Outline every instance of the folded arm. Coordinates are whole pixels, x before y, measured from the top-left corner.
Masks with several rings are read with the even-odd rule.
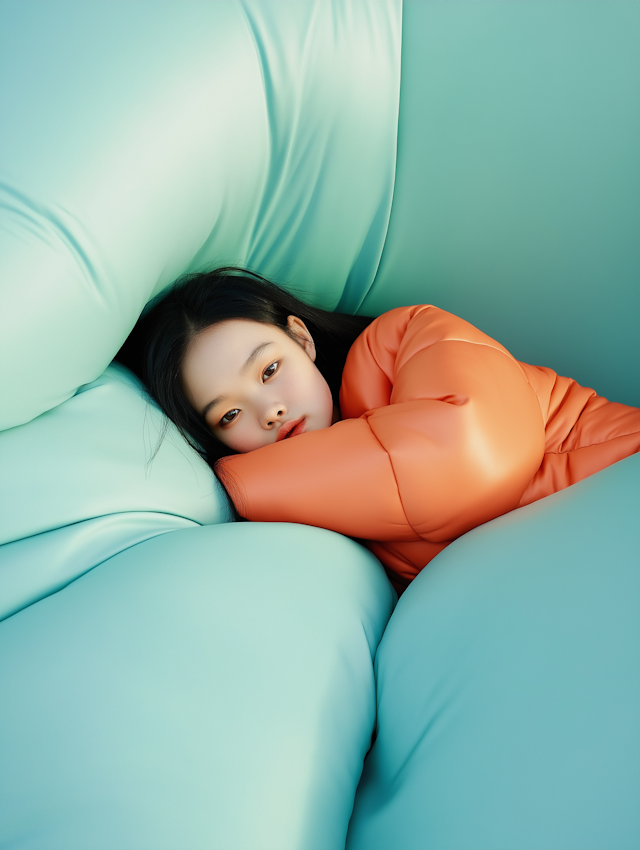
[[[362,375],[363,399],[375,397],[384,404],[324,430],[304,434],[252,452],[223,459],[215,468],[242,516],[255,521],[289,521],[324,527],[357,538],[382,541],[447,541],[515,507],[540,464],[544,447],[544,426],[538,400],[518,363],[501,346],[455,317],[450,318],[470,328],[478,338],[460,339],[458,331],[442,334],[443,312],[432,308],[435,322],[415,311],[425,308],[404,308],[396,317],[405,328],[394,336],[395,343],[381,352],[375,350],[375,328],[353,346],[358,357],[358,343],[364,340],[376,362],[371,386]],[[355,377],[345,373],[345,386]]]

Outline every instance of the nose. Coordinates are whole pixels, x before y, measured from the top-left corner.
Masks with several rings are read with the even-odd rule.
[[[272,403],[265,409],[264,418],[264,427],[272,429],[276,422],[281,420],[287,414],[287,407],[282,403]]]

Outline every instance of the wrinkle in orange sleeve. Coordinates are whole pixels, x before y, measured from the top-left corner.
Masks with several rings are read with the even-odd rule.
[[[368,415],[371,428],[389,454],[408,521],[423,539],[435,542],[449,540],[516,507],[528,483],[540,465],[544,449],[544,427],[537,398],[516,361],[492,347],[459,341],[445,341],[421,350],[409,360],[397,375],[390,405]]]
[[[349,352],[343,372],[340,393],[340,408],[343,418],[357,418],[369,411],[389,404],[393,385],[397,352],[411,317],[413,308],[397,308],[380,317],[367,327],[354,343]]]

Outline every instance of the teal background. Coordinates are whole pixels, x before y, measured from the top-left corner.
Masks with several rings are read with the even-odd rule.
[[[614,401],[640,406],[640,48],[640,4],[632,0],[537,0],[533,2],[409,0],[403,6],[403,45],[397,168],[393,207],[381,263],[373,286],[359,301],[348,304],[374,316],[396,305],[431,302],[466,319],[502,343],[520,360],[553,368]]]

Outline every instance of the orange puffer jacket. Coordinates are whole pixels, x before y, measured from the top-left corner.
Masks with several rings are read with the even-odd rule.
[[[326,429],[303,434],[248,453],[226,457],[215,467],[241,515],[253,521],[286,521],[324,527],[361,540],[380,558],[400,591],[447,544],[470,529],[567,486],[640,449],[640,410],[610,402],[549,369],[519,363],[504,347],[463,320],[432,305],[396,308],[374,320],[351,347],[345,366],[340,394],[341,421]]]

